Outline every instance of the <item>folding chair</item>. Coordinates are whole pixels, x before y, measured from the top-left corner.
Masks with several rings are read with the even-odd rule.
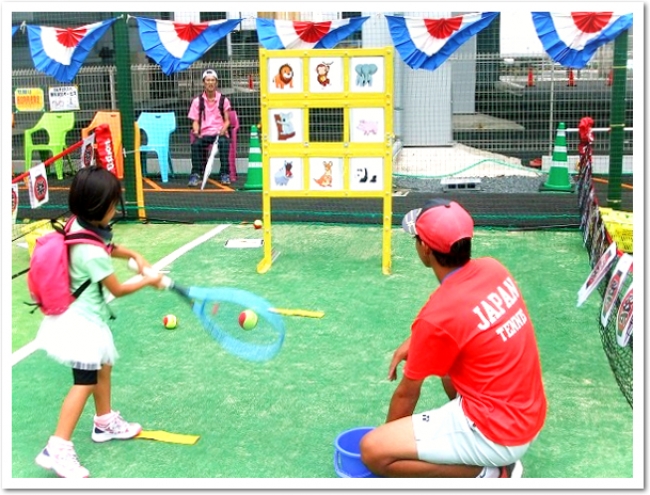
[[[237,179],[236,161],[237,153],[237,135],[239,127],[239,123],[238,116],[236,111],[231,109],[228,113],[230,121],[230,127],[231,131],[230,135],[229,160],[229,172],[230,180],[234,183]]]
[[[66,147],[66,136],[69,131],[73,129],[75,116],[73,112],[54,113],[50,112],[45,112],[33,128],[25,130],[24,135],[25,165],[25,172],[31,168],[33,151],[39,151],[43,162],[46,158],[45,152],[48,151],[54,156],[63,152]],[[48,135],[48,142],[45,144],[34,144],[32,134],[42,130],[46,131]],[[56,175],[59,180],[63,179],[63,157],[55,162]],[[70,166],[72,165],[69,157],[66,157]]]
[[[139,152],[152,152],[157,154],[161,177],[163,183],[168,182],[168,176],[169,172],[174,173],[170,153],[170,134],[176,130],[176,118],[174,112],[142,112],[138,118],[137,123],[140,129],[145,132],[147,139],[147,143],[140,146]],[[142,160],[143,168],[143,175],[147,174],[146,160]]]
[[[119,111],[98,111],[95,115],[92,121],[88,127],[82,129],[81,133],[82,139],[88,137],[95,128],[103,124],[108,124],[111,135],[111,139],[113,144],[113,150],[115,154],[115,161],[118,178],[122,179],[124,175],[124,161],[122,141],[121,115]]]

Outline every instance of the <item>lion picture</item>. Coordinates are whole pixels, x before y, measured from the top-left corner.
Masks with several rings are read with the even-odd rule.
[[[288,85],[291,88],[293,88],[293,78],[294,74],[293,70],[289,64],[283,64],[279,69],[278,74],[275,75],[274,80],[276,88],[281,89]]]

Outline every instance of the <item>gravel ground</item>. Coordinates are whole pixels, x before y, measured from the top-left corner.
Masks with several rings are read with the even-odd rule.
[[[540,186],[549,179],[545,173],[537,177],[508,176],[496,177],[485,177],[481,178],[480,189],[476,190],[477,193],[534,193],[539,192]],[[443,189],[440,179],[423,178],[402,176],[393,176],[393,185],[396,190],[403,190],[417,192],[425,192],[442,193]]]

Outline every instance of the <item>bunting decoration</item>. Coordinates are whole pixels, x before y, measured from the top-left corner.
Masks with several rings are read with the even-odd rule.
[[[12,214],[13,224],[15,224],[16,223],[17,215],[19,204],[19,191],[18,184],[13,182],[12,187]]]
[[[39,163],[38,165],[32,166],[29,170],[28,191],[32,210],[41,206],[49,201],[49,191],[46,168],[43,163]]]
[[[99,40],[118,18],[111,19],[74,28],[61,28],[41,26],[26,25],[32,59],[36,69],[63,83],[68,83],[73,80],[92,49]]]
[[[196,23],[182,23],[170,21],[136,17],[141,43],[146,54],[158,64],[166,75],[170,75],[188,68],[218,42],[237,27],[244,19],[230,19]]]
[[[617,247],[616,242],[612,242],[601,256],[583,285],[578,292],[578,301],[576,307],[579,307],[585,302],[589,296],[601,282],[617,258]]]
[[[95,132],[94,132],[84,139],[81,149],[80,158],[80,162],[81,168],[91,167],[89,166],[95,165]]]
[[[357,17],[347,19],[319,22],[280,20],[257,18],[256,23],[259,42],[264,48],[276,50],[283,49],[306,49],[333,48],[341,41],[360,29],[364,22],[370,17]]]
[[[580,69],[584,68],[599,47],[615,39],[619,34],[632,26],[633,14],[618,15],[611,12],[575,12],[564,14],[545,12],[533,12],[532,17],[537,34],[547,54],[556,62],[567,68]]]
[[[14,25],[16,26],[12,26],[12,38],[15,35],[18,30],[20,26],[18,25]]]
[[[391,37],[398,52],[405,63],[413,69],[435,70],[447,60],[455,51],[472,37],[488,26],[497,16],[499,12],[486,12],[469,14],[448,18],[433,19],[386,16]]]
[[[623,253],[616,266],[608,283],[604,296],[601,311],[601,325],[606,328],[609,322],[610,315],[628,274],[633,265],[633,257],[627,253]]]
[[[633,286],[630,286],[623,297],[619,306],[616,319],[616,333],[617,343],[622,347],[626,347],[633,333]]]

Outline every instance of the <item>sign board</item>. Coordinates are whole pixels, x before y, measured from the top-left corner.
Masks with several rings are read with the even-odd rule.
[[[271,199],[276,198],[379,198],[383,200],[382,270],[385,275],[390,273],[390,246],[392,202],[393,108],[393,47],[365,49],[332,49],[260,50],[260,80],[262,133],[264,257],[258,265],[258,272],[265,273],[272,264],[271,229]]]
[[[40,88],[16,88],[14,93],[15,107],[18,112],[42,112],[44,109],[44,91]]]
[[[70,86],[65,86],[49,87],[49,102],[51,111],[55,112],[60,111],[80,110],[79,102],[78,89],[74,84]]]

